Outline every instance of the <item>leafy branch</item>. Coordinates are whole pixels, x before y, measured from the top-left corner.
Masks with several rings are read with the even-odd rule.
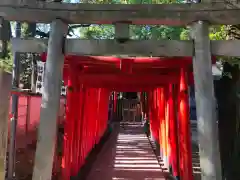
[[[75,35],[74,30],[74,29],[83,27],[87,27],[91,26],[87,24],[83,24],[81,25],[70,25],[68,26],[68,30],[67,35],[71,37]],[[44,32],[38,29],[37,31],[36,29],[36,35],[40,37],[41,38],[49,38],[50,32],[51,31],[45,32]]]

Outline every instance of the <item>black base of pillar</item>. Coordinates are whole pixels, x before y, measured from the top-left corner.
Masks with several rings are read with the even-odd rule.
[[[170,175],[169,173],[169,179],[174,180],[180,180],[179,176],[174,176],[173,174],[173,170],[172,165],[169,165],[169,171]]]
[[[175,177],[176,180],[180,180],[180,177],[178,176]]]
[[[173,174],[173,170],[172,165],[170,165],[169,170],[170,173]]]
[[[170,164],[169,171],[171,175],[171,179],[176,180],[180,180],[180,177],[178,176],[174,176],[173,173],[173,169],[171,165]]]

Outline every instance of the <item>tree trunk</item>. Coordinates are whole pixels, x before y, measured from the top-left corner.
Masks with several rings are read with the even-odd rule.
[[[216,86],[216,95],[218,104],[219,116],[219,122],[218,120],[219,129],[220,151],[221,155],[222,169],[223,175],[227,180],[236,179],[240,179],[239,166],[234,165],[240,161],[240,157],[238,157],[240,148],[235,145],[240,136],[236,136],[237,134],[236,128],[239,123],[239,117],[237,117],[239,113],[239,108],[238,101],[236,97],[237,91],[237,87],[239,75],[239,70],[237,66],[232,66],[228,63],[224,63],[223,74],[231,74],[232,77],[227,76],[223,76],[218,82]]]
[[[10,22],[5,20],[2,20],[1,25],[3,26],[0,29],[0,38],[2,42],[2,45],[0,57],[4,59],[7,57],[8,57],[8,43],[11,37],[11,29]]]
[[[221,137],[220,145],[221,147],[221,153],[223,172],[227,180],[240,179],[240,173],[239,169],[240,163],[240,130],[239,126],[240,122],[240,72],[238,65],[230,65],[229,63],[225,63],[223,72],[224,74],[229,73],[231,74],[232,78],[226,76],[221,79],[218,84],[219,86],[218,90],[219,110],[219,133]],[[227,25],[227,35],[229,40],[240,39],[240,25]]]

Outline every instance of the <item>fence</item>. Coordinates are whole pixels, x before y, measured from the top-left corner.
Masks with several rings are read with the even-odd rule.
[[[115,118],[119,121],[138,121],[140,120],[141,112],[139,100],[134,100],[122,99],[118,99],[116,113]]]
[[[27,144],[31,144],[36,142],[37,136],[37,129],[40,119],[40,115],[41,97],[40,95],[36,95],[20,94],[19,98],[18,113],[17,129],[16,136],[16,148],[18,149],[25,148]],[[59,120],[62,121],[65,117],[65,98],[61,98],[59,114]],[[12,102],[10,101],[9,115],[11,113]],[[9,119],[9,131],[10,129],[10,117]]]

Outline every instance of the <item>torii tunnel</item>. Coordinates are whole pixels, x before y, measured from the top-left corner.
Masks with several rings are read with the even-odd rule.
[[[76,176],[83,165],[87,156],[98,143],[104,134],[108,126],[108,111],[110,96],[114,92],[146,92],[148,99],[141,98],[140,101],[143,106],[143,114],[149,118],[150,126],[150,131],[155,141],[159,143],[162,158],[167,165],[171,167],[173,176],[177,177],[182,180],[193,180],[192,160],[191,139],[189,111],[188,86],[194,83],[192,68],[192,57],[161,58],[155,57],[131,57],[125,58],[98,56],[79,56],[65,55],[63,75],[64,81],[68,87],[67,94],[66,121],[64,131],[64,143],[62,159],[62,180],[69,180],[71,176]],[[45,62],[47,54],[42,54],[42,60]],[[118,100],[115,96],[114,102],[115,106]],[[212,58],[212,63],[215,64],[215,58]],[[115,107],[112,111],[116,111]]]

